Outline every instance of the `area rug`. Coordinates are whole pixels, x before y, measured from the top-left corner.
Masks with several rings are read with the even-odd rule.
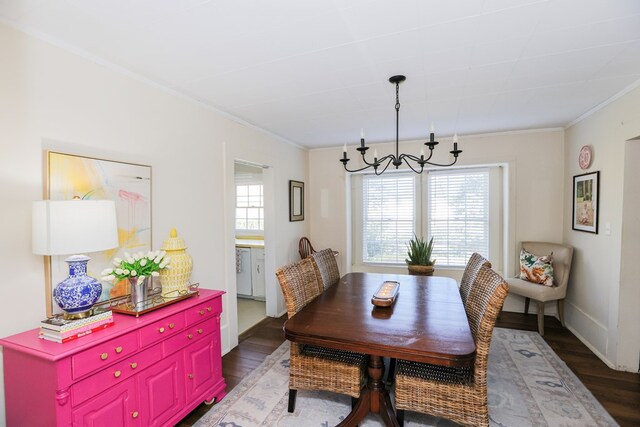
[[[488,397],[491,426],[501,427],[550,426],[614,426],[618,425],[594,397],[537,333],[533,332],[499,328],[495,328],[490,350],[488,376]],[[298,390],[295,413],[287,413],[288,390],[289,343],[285,342],[258,367],[196,423],[196,427],[247,427],[258,426],[303,427],[309,426],[328,427],[336,425],[346,417],[351,410],[349,397],[332,393]],[[453,426],[458,425],[450,421],[408,411],[405,414],[405,426]],[[376,415],[370,414],[360,426],[383,426],[382,420]]]

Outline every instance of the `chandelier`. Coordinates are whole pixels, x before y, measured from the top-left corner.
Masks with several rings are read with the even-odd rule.
[[[453,138],[453,150],[449,152],[453,155],[453,161],[448,164],[441,164],[430,161],[433,155],[434,147],[440,143],[435,140],[433,125],[431,125],[429,141],[424,143],[429,149],[429,155],[425,159],[424,149],[421,150],[420,157],[406,153],[399,154],[399,143],[398,132],[400,104],[399,99],[399,84],[407,79],[402,75],[396,75],[389,78],[389,82],[396,85],[396,102],[395,106],[396,114],[396,127],[395,154],[390,154],[378,159],[377,150],[374,150],[374,157],[373,162],[367,161],[365,154],[370,147],[366,147],[363,130],[361,134],[360,146],[356,148],[362,156],[362,160],[366,166],[358,169],[351,170],[346,166],[350,160],[347,156],[347,148],[346,143],[343,148],[343,156],[339,161],[343,163],[344,169],[348,172],[358,172],[373,167],[376,175],[382,175],[392,163],[397,170],[404,162],[410,169],[419,174],[423,172],[425,164],[444,167],[455,165],[459,154],[463,151],[458,149],[457,144],[457,133]]]

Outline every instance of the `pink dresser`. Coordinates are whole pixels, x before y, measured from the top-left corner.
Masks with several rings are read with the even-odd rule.
[[[218,401],[224,397],[226,385],[222,375],[220,333],[220,316],[222,309],[222,291],[200,289],[199,295],[145,314],[138,318],[114,313],[115,326],[67,343],[61,344],[38,339],[38,328],[0,340],[3,347],[6,418],[7,426],[142,426],[172,426],[204,401]]]

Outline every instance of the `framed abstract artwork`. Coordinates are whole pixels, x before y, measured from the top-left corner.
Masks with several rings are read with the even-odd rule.
[[[304,220],[304,183],[299,181],[289,180],[289,201],[290,207],[289,222],[300,221]]]
[[[595,172],[579,175],[573,177],[573,198],[572,229],[598,234],[599,180],[599,171]]]
[[[45,151],[45,199],[54,200],[70,200],[77,196],[82,199],[111,200],[115,201],[118,227],[119,247],[110,250],[86,254],[93,259],[89,262],[87,274],[100,279],[102,270],[110,266],[114,257],[122,257],[125,252],[149,251],[152,247],[151,234],[151,166],[100,159],[50,151]],[[48,317],[63,311],[54,302],[52,295],[53,287],[68,275],[68,267],[64,260],[66,256],[45,256],[45,280],[47,311]],[[103,289],[99,301],[105,301],[128,294],[126,283],[110,283],[102,282]]]

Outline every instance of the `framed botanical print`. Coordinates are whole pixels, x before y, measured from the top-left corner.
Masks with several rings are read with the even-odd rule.
[[[572,229],[598,234],[599,182],[599,171],[595,172],[579,175],[573,177],[573,200],[572,223]]]
[[[289,218],[290,222],[295,221],[300,221],[304,220],[304,182],[289,180],[289,195],[290,213]]]
[[[50,151],[45,151],[45,199],[54,200],[70,200],[74,198],[101,200],[114,200],[116,207],[119,247],[113,249],[88,254],[92,259],[88,264],[88,275],[99,278],[103,270],[110,266],[114,257],[123,257],[124,252],[146,252],[151,249],[151,166],[81,156]],[[63,312],[54,302],[52,295],[54,286],[68,276],[68,267],[64,260],[66,256],[45,256],[45,283],[47,307],[47,317]],[[105,301],[128,294],[126,283],[110,283],[102,282],[102,293],[99,301]]]

